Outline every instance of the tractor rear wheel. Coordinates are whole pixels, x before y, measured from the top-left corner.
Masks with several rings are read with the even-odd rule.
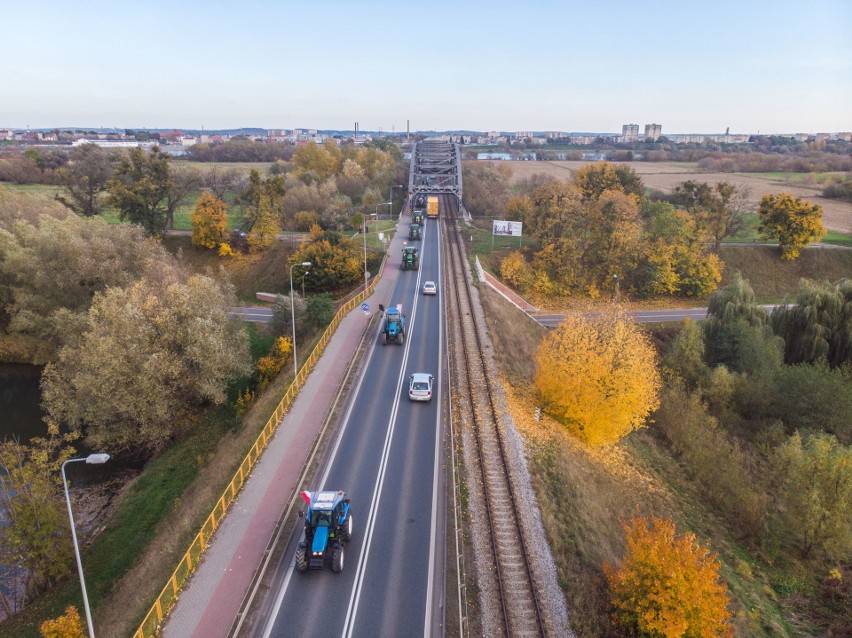
[[[297,549],[295,560],[295,567],[298,572],[303,572],[307,571],[308,565],[308,560],[307,555],[308,549],[307,545],[300,544]]]
[[[351,515],[348,515],[346,521],[343,525],[340,530],[340,536],[343,542],[347,542],[351,539],[353,526],[352,517]]]
[[[413,266],[414,269],[417,270],[419,269],[419,260],[415,260]]]
[[[336,543],[333,548],[332,553],[332,562],[331,567],[333,572],[342,572],[344,565],[344,549],[342,543]]]

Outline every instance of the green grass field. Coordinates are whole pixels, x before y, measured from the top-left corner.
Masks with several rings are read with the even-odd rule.
[[[51,199],[62,190],[62,186],[39,184],[19,184],[8,182],[0,182],[0,187],[8,190],[14,193],[22,193]]]
[[[247,175],[252,170],[257,170],[261,175],[269,173],[270,168],[274,162],[203,162],[184,160],[177,158],[172,161],[173,167],[187,169],[194,168],[205,172],[215,168],[221,171],[235,169]]]

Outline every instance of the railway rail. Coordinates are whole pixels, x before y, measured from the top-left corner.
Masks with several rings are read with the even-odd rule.
[[[466,420],[473,425],[484,510],[488,512],[487,531],[491,541],[481,545],[490,547],[494,570],[479,577],[493,580],[484,590],[496,593],[502,631],[505,636],[544,636],[548,634],[537,596],[535,583],[519,518],[519,511],[507,462],[507,455],[486,363],[482,330],[471,293],[471,283],[458,227],[458,199],[451,195],[441,195],[440,216],[447,254],[446,290],[451,341],[456,346],[450,349],[455,358],[456,386],[461,410],[466,411]],[[469,485],[472,499],[474,487]]]

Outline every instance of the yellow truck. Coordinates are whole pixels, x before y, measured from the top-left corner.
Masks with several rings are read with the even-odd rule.
[[[432,218],[438,218],[439,214],[439,201],[437,196],[429,196],[427,200],[427,217]]]

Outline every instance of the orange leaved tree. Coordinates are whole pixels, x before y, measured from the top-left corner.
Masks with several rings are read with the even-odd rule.
[[[226,240],[227,232],[227,204],[209,191],[204,191],[198,199],[192,217],[192,242],[194,246],[212,249],[219,247]]]
[[[670,519],[655,518],[650,521],[637,516],[626,527],[627,552],[619,569],[605,563],[604,568],[609,585],[616,621],[629,631],[647,636],[671,638],[700,638],[731,635],[727,587],[719,579],[719,563],[715,556],[699,544],[692,532],[677,536],[674,524]]]
[[[648,338],[618,309],[592,315],[569,316],[541,342],[537,355],[536,388],[546,411],[572,431],[592,444],[612,443],[632,431],[641,427],[648,416],[659,404],[660,375],[656,365],[655,351]]]
[[[44,638],[84,638],[86,634],[86,630],[78,611],[75,606],[68,606],[65,611],[65,614],[55,619],[47,620],[40,625],[40,632]]]

